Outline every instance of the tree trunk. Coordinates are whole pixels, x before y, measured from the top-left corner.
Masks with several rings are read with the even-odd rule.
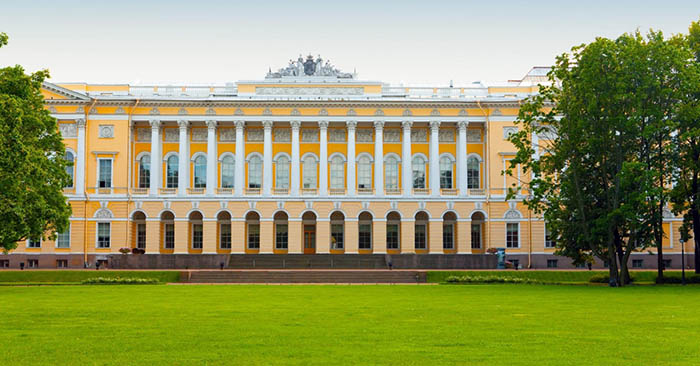
[[[617,257],[615,249],[613,244],[609,242],[608,247],[608,251],[609,273],[609,287],[618,287],[620,283],[619,280],[619,276],[617,262]]]
[[[694,266],[696,274],[700,274],[700,213],[698,209],[694,205],[692,209],[693,233],[693,238],[695,246],[694,247]]]

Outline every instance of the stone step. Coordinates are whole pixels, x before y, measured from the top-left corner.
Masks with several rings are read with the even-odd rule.
[[[183,281],[193,283],[418,283],[425,282],[425,272],[417,271],[390,271],[386,270],[366,271],[339,271],[335,270],[327,271],[237,271],[225,270],[227,271],[199,271],[183,272]]]

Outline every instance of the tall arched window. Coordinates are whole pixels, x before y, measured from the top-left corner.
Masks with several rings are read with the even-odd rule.
[[[425,174],[426,166],[426,160],[421,156],[415,156],[412,161],[412,168],[413,188],[424,189],[426,186]]]
[[[394,190],[394,191],[398,190],[398,177],[399,165],[398,160],[395,156],[390,156],[385,159],[384,163],[385,177],[385,188],[388,190]]]
[[[467,159],[467,189],[479,189],[480,183],[479,175],[480,171],[480,166],[478,158],[472,156]]]
[[[343,157],[337,155],[332,158],[330,163],[331,165],[330,169],[331,173],[330,182],[330,189],[344,189],[345,187]]]
[[[317,180],[317,167],[316,160],[313,156],[309,155],[304,158],[303,163],[303,189],[315,189]]]
[[[290,166],[290,161],[288,157],[284,155],[282,155],[277,158],[275,169],[276,169],[276,176],[275,187],[281,189],[288,189],[289,187]]]
[[[70,183],[65,187],[68,188],[72,188],[74,185],[74,156],[72,152],[68,151],[66,151],[65,155],[65,159],[68,165],[65,168],[66,172],[69,176],[70,178]]]
[[[451,159],[446,156],[441,157],[439,162],[440,174],[440,189],[453,189],[453,163]]]
[[[262,180],[262,160],[260,156],[254,155],[249,159],[248,166],[248,184],[249,188],[260,188]]]
[[[167,160],[166,188],[178,188],[178,177],[179,161],[178,156],[172,154]]]
[[[203,154],[194,159],[194,181],[193,188],[206,188],[206,171],[207,165],[206,158]]]
[[[139,188],[150,188],[150,165],[151,163],[149,155],[145,155],[140,158],[139,163],[139,170],[138,183]]]
[[[221,182],[222,188],[234,188],[235,166],[235,161],[233,157],[228,155],[222,159],[221,166]]]
[[[358,178],[357,180],[359,189],[372,189],[371,162],[368,156],[364,155],[359,158],[358,165],[357,170],[358,168]]]

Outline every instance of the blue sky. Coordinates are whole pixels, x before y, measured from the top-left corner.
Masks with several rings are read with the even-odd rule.
[[[301,53],[320,54],[341,69],[351,71],[356,68],[360,78],[412,85],[427,83],[445,85],[451,80],[460,86],[478,80],[503,80],[520,78],[534,65],[551,65],[555,56],[570,49],[574,45],[593,40],[597,36],[611,37],[636,30],[661,29],[667,34],[686,32],[691,21],[700,19],[700,4],[696,1],[505,1],[351,1],[162,1],[62,1],[2,0],[0,7],[0,31],[10,35],[10,45],[0,49],[0,66],[21,64],[31,71],[48,67],[55,82],[73,81],[131,83],[221,83],[262,78],[269,67],[279,68]]]

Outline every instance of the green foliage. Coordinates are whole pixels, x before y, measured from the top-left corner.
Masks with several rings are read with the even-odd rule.
[[[8,41],[8,37],[6,33],[0,32],[0,48],[2,48],[2,46],[7,45]]]
[[[103,277],[138,278],[144,278],[153,279],[163,283],[170,283],[179,282],[179,271],[111,271],[107,270],[103,271],[91,270],[60,270],[52,271],[44,270],[38,271],[32,270],[14,271],[0,271],[0,283],[13,284],[25,284],[32,283],[36,284],[45,283],[70,283],[77,284],[84,280],[92,278]]]
[[[657,277],[655,282],[658,284],[682,284],[682,278],[679,276],[665,276],[663,277]],[[700,275],[694,275],[686,274],[686,284],[700,284]]]
[[[514,277],[502,276],[450,276],[446,278],[445,282],[450,283],[494,283],[517,284],[544,284],[546,283],[535,279]]]
[[[66,170],[65,148],[58,130],[56,121],[44,108],[44,101],[41,92],[42,83],[49,75],[46,70],[27,75],[21,66],[0,68],[0,223],[0,247],[5,251],[14,249],[19,241],[29,238],[37,240],[43,237],[54,239],[57,231],[64,231],[67,227],[71,209],[63,193],[63,188],[71,182]],[[0,44],[6,44],[7,38],[3,33],[0,37]]]
[[[81,281],[81,284],[88,285],[94,285],[98,284],[105,285],[135,285],[156,284],[160,282],[156,279],[150,278],[133,278],[125,277],[127,278],[115,277],[98,277],[94,278],[91,278]]]
[[[609,274],[605,274],[601,273],[602,274],[597,274],[589,278],[589,282],[592,283],[599,283],[608,284],[610,280],[610,278]],[[635,281],[635,277],[630,275],[629,282],[633,282]]]

